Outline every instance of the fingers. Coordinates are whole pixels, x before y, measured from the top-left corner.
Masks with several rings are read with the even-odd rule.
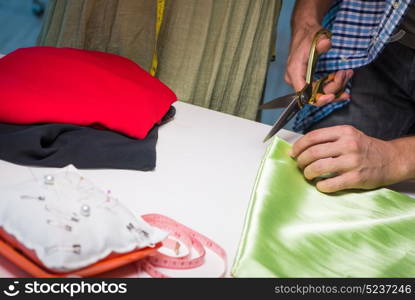
[[[332,102],[342,101],[350,98],[350,94],[344,92],[338,97],[334,96],[341,90],[344,89],[350,79],[353,75],[353,70],[340,70],[340,71],[330,74],[333,78],[329,78],[330,82],[325,85],[323,89],[325,94],[320,95],[317,97],[315,105],[318,106],[322,106]]]
[[[305,83],[305,77],[307,65],[308,55],[307,49],[305,47],[303,43],[296,47],[296,49],[291,52],[288,59],[286,72],[285,75],[285,80],[288,84],[292,86],[295,91],[300,91],[304,87]]]
[[[322,192],[325,193],[331,193],[347,189],[358,188],[359,188],[358,183],[358,176],[354,173],[356,172],[347,172],[338,176],[323,180],[320,180],[317,184],[317,189]]]
[[[339,96],[341,97],[336,98],[334,94],[324,94],[318,97],[317,96],[316,103],[313,105],[319,106],[323,106],[330,103],[335,102],[342,101],[350,99],[350,94],[344,92]]]
[[[304,48],[302,50],[303,53],[299,54],[294,54],[293,58],[290,56],[285,77],[286,82],[292,86],[295,91],[299,91],[306,85],[305,76],[306,72],[308,55]]]
[[[350,99],[350,94],[349,94],[345,92],[343,92],[339,97],[334,100],[334,101],[338,102],[336,101],[341,101]]]
[[[313,37],[313,33],[317,32],[322,27],[318,27],[311,31],[307,30],[302,37],[297,38],[292,43],[285,76],[285,81],[293,87],[295,91],[300,91],[305,86],[306,82],[305,80],[311,42]],[[317,52],[320,54],[327,52],[331,47],[331,43],[330,39],[326,35],[322,35],[317,43],[316,48]]]
[[[329,174],[333,173],[338,174],[342,174],[347,171],[351,170],[353,168],[349,162],[350,156],[344,155],[336,158],[331,157],[322,159],[315,161],[309,165],[304,169],[304,175],[308,180],[312,180],[319,177]]]
[[[335,142],[343,133],[346,129],[344,128],[348,126],[336,126],[332,127],[324,128],[312,131],[308,133],[299,139],[292,147],[290,155],[293,157],[297,157],[304,151],[310,147],[314,145],[331,142]]]
[[[337,93],[344,88],[353,75],[353,71],[351,70],[341,70],[337,72],[336,73],[333,80],[325,85],[323,89],[326,94],[335,94]]]
[[[304,169],[305,168],[314,162],[322,159],[339,156],[341,153],[341,148],[339,144],[331,142],[332,143],[326,143],[312,146],[307,149],[300,154],[297,158],[297,164],[300,169]]]
[[[329,51],[331,47],[331,41],[327,36],[323,35],[324,36],[321,36],[318,42],[317,41],[316,49],[319,55],[320,54],[325,53]]]
[[[384,181],[384,173],[391,173],[389,172],[384,172],[384,167],[388,160],[388,155],[372,160],[373,158],[389,151],[387,146],[385,149],[384,141],[374,139],[367,136],[357,129],[349,125],[343,125],[315,130],[305,135],[294,144],[290,154],[292,157],[296,157],[299,168],[303,170],[304,176],[309,180],[320,179],[316,187],[323,192],[330,193],[342,190],[356,188],[362,188],[366,189],[380,186]],[[335,177],[327,178],[327,175],[335,175]],[[383,150],[378,151],[378,147]],[[375,153],[375,155],[370,155],[370,153]],[[396,156],[396,153],[391,155]]]
[[[288,80],[287,82],[292,86],[295,91],[299,91],[302,90],[306,83],[305,78],[306,69],[306,65],[302,64],[297,66],[296,67],[288,76]]]
[[[314,105],[318,106],[322,106],[335,101],[336,99],[334,94],[321,94],[316,97],[316,103]]]

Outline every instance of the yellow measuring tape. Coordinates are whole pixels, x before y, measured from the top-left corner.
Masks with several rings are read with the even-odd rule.
[[[158,65],[158,55],[157,50],[158,42],[160,31],[164,16],[165,6],[165,0],[157,0],[156,30],[156,34],[155,43],[153,54],[152,63],[150,70],[150,75],[155,76],[157,71]]]

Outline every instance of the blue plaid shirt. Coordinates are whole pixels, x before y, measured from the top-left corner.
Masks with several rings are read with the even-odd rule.
[[[323,22],[323,26],[332,32],[332,47],[330,51],[320,57],[316,71],[316,77],[343,69],[352,69],[360,67],[373,61],[380,53],[399,24],[412,0],[385,0],[381,1],[369,0],[337,0],[333,5],[325,17]],[[294,126],[294,130],[298,131],[302,131],[328,115],[332,112],[343,107],[348,104],[350,100],[330,104],[320,107],[308,105],[303,108],[297,116]]]

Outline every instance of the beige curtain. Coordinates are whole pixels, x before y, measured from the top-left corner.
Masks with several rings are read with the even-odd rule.
[[[224,112],[251,119],[255,119],[263,88],[272,45],[275,26],[282,0],[166,0],[166,7],[160,35],[156,47],[155,34],[156,8],[157,0],[50,0],[47,16],[39,40],[40,45],[64,46],[112,52],[132,59],[149,71],[154,48],[157,48],[159,60],[157,76],[176,92],[180,100]]]
[[[148,70],[150,66],[155,43],[155,22],[156,0],[49,0],[45,20],[38,41],[38,45],[44,45],[62,47],[70,47],[103,51],[118,54],[130,58]]]

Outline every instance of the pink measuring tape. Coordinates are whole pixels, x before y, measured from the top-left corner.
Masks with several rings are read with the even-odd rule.
[[[220,257],[224,263],[224,269],[220,276],[221,277],[225,277],[227,270],[227,262],[226,253],[222,247],[207,237],[167,217],[156,214],[150,214],[142,216],[142,217],[146,222],[154,226],[170,233],[169,237],[173,237],[181,242],[187,247],[188,251],[187,255],[176,257],[167,255],[157,251],[156,253],[144,259],[137,262],[138,267],[152,277],[163,278],[167,278],[169,277],[157,269],[157,267],[172,269],[191,269],[202,266],[205,262],[206,248],[212,251]],[[180,246],[180,243],[173,239],[169,238],[162,242],[163,247],[169,248],[177,252]],[[194,250],[198,253],[197,257],[192,258],[192,250]]]

